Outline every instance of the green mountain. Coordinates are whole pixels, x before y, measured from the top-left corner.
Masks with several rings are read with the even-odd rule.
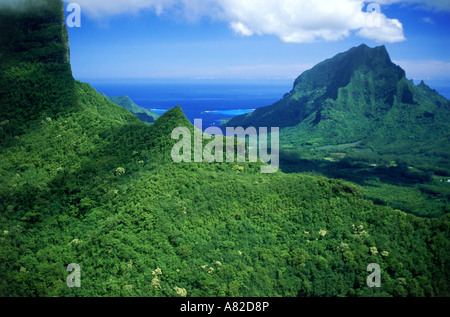
[[[363,44],[323,62],[305,72],[296,79],[293,90],[273,105],[258,109],[250,114],[234,118],[228,122],[227,126],[281,127],[280,143],[286,148],[298,148],[302,147],[320,149],[332,148],[336,150],[359,147],[361,151],[373,151],[383,153],[391,151],[409,153],[412,149],[418,153],[430,152],[438,149],[447,160],[450,154],[448,146],[450,134],[450,101],[440,95],[422,82],[418,86],[406,79],[404,70],[392,63],[385,46],[370,48]]]
[[[176,141],[170,137],[174,127],[185,127],[193,132],[194,128],[178,106],[167,112],[152,125],[145,125],[127,110],[107,100],[87,84],[73,80],[67,58],[67,39],[62,19],[62,1],[47,0],[41,10],[0,11],[0,27],[3,43],[14,43],[0,46],[0,142],[0,297],[138,296],[143,297],[209,297],[232,296],[240,297],[353,296],[449,296],[449,229],[448,216],[432,219],[421,218],[366,200],[355,186],[347,182],[302,174],[260,174],[260,163],[174,163],[171,159],[171,150]],[[381,269],[381,287],[367,287],[368,266],[377,262]],[[69,287],[67,265],[77,263],[81,271],[81,287]]]
[[[133,113],[142,121],[146,123],[154,123],[159,117],[159,115],[147,109],[145,109],[137,105],[127,96],[122,96],[118,97],[107,97],[110,101],[128,110]]]
[[[373,48],[361,45],[325,61],[306,71],[296,79],[292,91],[275,104],[258,109],[251,114],[237,117],[228,122],[226,126],[280,127],[281,167],[284,172],[305,172],[348,180],[360,186],[367,197],[379,204],[388,205],[417,215],[437,217],[449,212],[450,193],[446,182],[450,175],[448,161],[450,157],[450,101],[428,87],[423,81],[418,86],[407,79],[403,70],[392,62],[384,46]]]

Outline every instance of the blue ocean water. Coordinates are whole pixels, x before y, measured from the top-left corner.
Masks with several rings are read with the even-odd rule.
[[[201,81],[180,83],[166,82],[127,82],[123,83],[117,82],[89,82],[99,93],[104,93],[108,96],[128,96],[138,105],[144,108],[149,109],[161,114],[174,107],[179,105],[188,119],[193,123],[195,119],[203,119],[203,129],[213,126],[220,126],[222,121],[233,117],[251,112],[260,107],[271,105],[282,98],[288,92],[292,89],[292,83],[286,82],[254,83],[225,83],[205,82]],[[450,84],[437,82],[430,85],[446,98],[450,98]]]
[[[221,125],[222,120],[251,112],[260,107],[270,105],[279,100],[292,89],[292,83],[262,83],[257,84],[251,83],[235,84],[229,83],[124,83],[91,82],[90,84],[100,93],[105,93],[108,97],[128,95],[137,105],[152,110],[159,114],[179,105],[188,119],[192,122],[196,119],[202,119],[204,128]]]
[[[427,80],[429,81],[425,81],[425,84],[429,86],[431,89],[435,89],[438,93],[445,97],[445,98],[450,99],[450,81],[448,80]],[[416,85],[420,84],[420,80],[413,80]]]
[[[430,87],[437,90],[439,94],[440,94],[450,100],[450,86],[437,86],[433,87]]]

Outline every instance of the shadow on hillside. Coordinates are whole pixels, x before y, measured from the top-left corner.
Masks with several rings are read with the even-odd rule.
[[[410,170],[407,165],[401,163],[396,166],[385,166],[381,165],[375,166],[364,163],[348,158],[338,161],[314,160],[304,159],[293,154],[280,151],[280,169],[286,173],[317,173],[330,178],[342,179],[364,186],[373,181],[395,185],[404,186],[409,186],[417,184],[422,184],[431,181],[431,175],[427,173]]]

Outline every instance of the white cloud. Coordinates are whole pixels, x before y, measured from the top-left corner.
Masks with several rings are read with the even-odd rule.
[[[362,2],[354,0],[338,0],[333,2],[326,0],[307,1],[299,0],[281,0],[277,1],[269,0],[222,0],[221,3],[225,18],[239,24],[242,29],[250,30],[254,33],[259,35],[266,34],[276,35],[282,40],[286,42],[311,42],[317,40],[339,40],[349,35],[349,32],[363,26],[365,22],[363,17],[367,14],[362,11]]]
[[[247,26],[240,22],[231,22],[230,25],[231,27],[237,34],[245,36],[250,36],[254,34]]]
[[[275,35],[285,42],[303,43],[323,40],[328,41],[336,41],[347,37],[354,32],[365,38],[382,42],[396,42],[404,40],[402,24],[397,20],[387,18],[384,14],[380,13],[381,24],[376,27],[369,25],[372,13],[366,12],[366,4],[371,1],[357,0],[318,0],[312,1],[306,0],[168,0],[77,0],[83,12],[92,17],[100,19],[122,14],[134,14],[144,10],[149,10],[159,15],[163,14],[182,15],[185,19],[192,20],[205,17],[228,23],[233,31],[240,35],[249,36],[256,34],[261,35]],[[397,2],[401,0],[380,0],[387,4]],[[434,7],[441,7],[440,1],[436,1]],[[402,0],[407,2],[420,0]]]
[[[405,39],[403,32],[403,27],[400,21],[393,19],[387,19],[385,15],[380,14],[378,17],[378,25],[376,26],[371,25],[363,28],[359,31],[358,30],[358,35],[365,38],[377,41],[377,42],[392,43],[404,41]]]

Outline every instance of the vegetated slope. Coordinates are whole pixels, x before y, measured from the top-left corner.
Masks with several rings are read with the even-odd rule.
[[[109,102],[88,85],[68,78],[66,83],[76,100],[69,112],[63,103],[49,104],[44,112],[36,114],[36,119],[20,126],[21,135],[4,133],[0,162],[0,262],[0,296],[354,296],[448,296],[449,217],[431,220],[419,218],[364,200],[358,190],[343,181],[303,175],[261,174],[258,164],[226,163],[172,163],[169,153],[175,141],[169,136],[175,127],[193,128],[178,106],[167,112],[151,126],[144,125],[129,112]],[[370,288],[366,285],[367,265],[378,262],[382,269],[382,288]],[[69,288],[66,282],[70,262],[81,266],[81,288]],[[40,94],[59,97],[61,84],[55,77]],[[23,86],[20,95],[27,95],[27,86]],[[62,3],[58,4],[51,12],[60,10]]]
[[[109,100],[133,113],[142,121],[146,123],[154,123],[159,117],[159,115],[150,110],[146,109],[143,108],[137,105],[127,96],[122,96],[118,97],[108,97]]]
[[[307,118],[313,113],[321,110],[327,100],[337,98],[339,89],[350,84],[356,71],[361,71],[366,73],[375,72],[374,76],[389,76],[385,81],[380,83],[377,91],[380,97],[387,99],[393,92],[393,85],[404,76],[404,72],[398,67],[392,67],[389,57],[384,47],[370,49],[365,44],[347,51],[317,65],[310,70],[306,71],[295,80],[293,90],[284,96],[283,99],[271,106],[261,108],[248,115],[235,118],[229,122],[230,125],[249,126],[253,125],[260,126],[277,126],[281,128],[295,126]],[[384,72],[389,69],[388,74]]]
[[[74,82],[72,78],[67,30],[61,22],[65,18],[58,2],[47,0],[40,3],[30,1],[28,10],[13,10],[5,8],[0,12],[0,109],[1,126],[0,135],[0,140],[6,136],[21,135],[23,128],[33,124],[37,118],[48,116],[65,111],[71,111],[76,104],[76,96],[74,92]]]
[[[252,114],[235,118],[229,122],[228,126],[278,126],[282,128],[280,133],[281,153],[281,169],[286,172],[311,172],[333,178],[342,178],[360,185],[364,190],[365,196],[379,204],[388,205],[416,215],[431,217],[439,217],[449,212],[450,191],[446,181],[450,176],[449,160],[450,156],[450,101],[431,89],[423,82],[417,85],[407,79],[403,70],[392,62],[384,46],[370,48],[365,45],[360,45],[323,62],[300,75],[295,82],[293,90],[277,103],[257,110]]]
[[[438,156],[443,160],[450,156],[450,150],[447,145],[450,140],[450,101],[440,95],[422,82],[417,86],[407,79],[403,70],[391,62],[389,55],[384,46],[370,48],[363,44],[338,55],[317,65],[310,70],[306,71],[296,79],[293,90],[278,102],[270,106],[258,109],[251,114],[237,117],[228,122],[226,126],[262,126],[282,128],[280,140],[283,147],[291,148],[316,149],[326,146],[335,146],[355,143],[350,148],[359,147],[384,154],[422,154],[418,162],[425,154]]]

